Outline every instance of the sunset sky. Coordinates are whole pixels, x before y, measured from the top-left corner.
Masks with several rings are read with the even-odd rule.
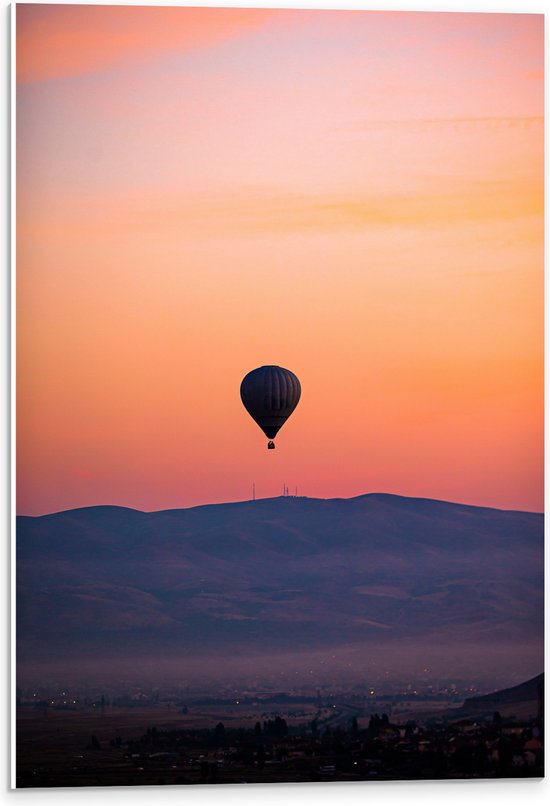
[[[31,5],[17,6],[17,512],[35,515],[79,506],[114,504],[152,510],[250,498],[254,481],[259,498],[282,494],[283,483],[307,496],[336,497],[379,491],[507,508],[543,509],[543,15]],[[268,453],[266,439],[240,403],[239,384],[246,372],[263,364],[278,364],[295,372],[302,382],[302,401]]]

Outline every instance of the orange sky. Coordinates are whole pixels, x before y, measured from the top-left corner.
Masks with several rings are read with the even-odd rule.
[[[537,15],[18,5],[17,15],[17,510],[30,515],[93,504],[118,504],[148,510],[248,498],[254,480],[258,496],[279,495],[284,482],[304,495],[328,497],[383,491],[510,508],[543,509],[543,16]],[[302,380],[302,400],[272,450],[239,401],[239,381],[251,368],[271,362],[291,368]]]

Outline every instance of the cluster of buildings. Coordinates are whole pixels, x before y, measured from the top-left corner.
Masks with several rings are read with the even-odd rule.
[[[171,772],[179,771],[185,783],[233,783],[242,780],[257,782],[379,779],[384,780],[501,777],[541,777],[543,773],[543,746],[542,725],[537,721],[503,723],[496,714],[492,721],[478,722],[466,718],[447,725],[424,727],[409,723],[405,725],[392,724],[387,718],[361,729],[355,724],[348,730],[329,728],[320,736],[314,725],[307,731],[269,737],[259,731],[227,731],[208,736],[198,732],[186,734],[182,731],[158,732],[153,743],[151,735],[131,744],[131,754],[145,770],[151,764],[158,769],[163,753],[168,754]]]

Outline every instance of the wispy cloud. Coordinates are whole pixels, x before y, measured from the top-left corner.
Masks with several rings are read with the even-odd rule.
[[[367,227],[430,227],[475,222],[509,221],[534,216],[543,216],[543,189],[542,180],[510,179],[478,181],[451,177],[440,177],[423,183],[415,193],[360,194],[336,193],[323,195],[294,193],[269,189],[262,191],[219,192],[214,195],[176,196],[162,197],[156,194],[83,200],[80,204],[74,200],[70,206],[59,201],[50,206],[50,215],[44,211],[39,223],[40,227],[74,227],[80,232],[99,234],[103,232],[132,232],[166,234],[177,229],[178,235],[214,233],[220,235],[267,231],[277,233],[322,230],[326,232]],[[20,215],[20,235],[28,233],[25,217]],[[27,225],[35,232],[36,223]]]
[[[347,126],[337,127],[337,131],[344,131],[357,132],[384,129],[396,129],[401,130],[408,128],[422,131],[448,129],[464,129],[472,127],[485,130],[522,128],[527,129],[534,127],[542,127],[544,122],[543,116],[512,117],[470,116],[460,116],[456,117],[424,118],[373,120],[358,121]]]
[[[55,5],[26,4],[17,6],[17,83],[25,83],[77,76],[104,70],[123,63],[135,63],[170,51],[182,53],[213,45],[238,36],[265,23],[275,13],[268,9],[147,7]]]

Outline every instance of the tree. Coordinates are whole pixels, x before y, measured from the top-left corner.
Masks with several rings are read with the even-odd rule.
[[[288,731],[288,727],[285,719],[278,716],[273,720],[268,720],[264,725],[264,731],[267,735],[271,736],[280,737],[287,735]]]
[[[380,732],[380,726],[381,722],[380,718],[378,714],[373,714],[375,715],[371,715],[369,722],[368,731],[370,737],[374,738],[378,736]]]

